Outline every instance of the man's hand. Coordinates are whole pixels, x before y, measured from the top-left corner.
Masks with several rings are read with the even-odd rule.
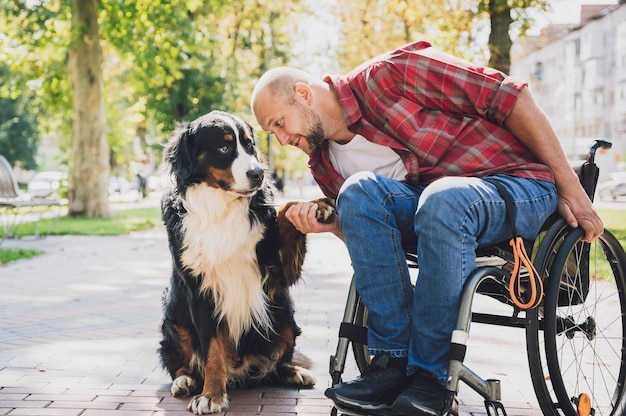
[[[319,222],[316,217],[316,213],[318,209],[318,205],[313,202],[299,202],[289,207],[285,213],[285,217],[292,223],[297,230],[305,234],[312,233],[331,232],[343,240],[343,234],[340,227],[338,214],[332,223],[324,224]]]
[[[559,187],[558,191],[559,195],[558,210],[560,214],[570,226],[575,228],[580,226],[586,233],[582,241],[590,242],[600,237],[604,230],[604,225],[584,191],[577,181],[566,186]]]

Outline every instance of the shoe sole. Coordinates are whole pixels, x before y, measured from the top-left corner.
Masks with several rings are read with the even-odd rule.
[[[358,415],[367,414],[362,412],[382,411],[391,411],[391,405],[383,403],[369,402],[365,402],[353,399],[346,398],[337,394],[331,387],[325,390],[325,396],[332,400],[338,409],[341,408],[355,412],[360,412],[362,413],[354,413]],[[390,415],[395,414],[391,412]]]
[[[401,403],[394,403],[391,409],[395,415],[410,416],[438,416],[441,412],[436,412],[432,409],[424,408],[418,408],[414,406],[409,405],[405,406]],[[454,397],[450,410],[445,414],[448,416],[458,416],[458,401],[457,397]]]
[[[389,409],[359,409],[341,406],[340,404],[335,403],[335,407],[338,411],[339,414],[349,416],[396,416],[398,414]]]

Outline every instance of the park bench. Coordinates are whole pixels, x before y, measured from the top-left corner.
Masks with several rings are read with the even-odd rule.
[[[0,223],[2,235],[0,238],[0,243],[7,238],[15,238],[18,226],[26,221],[35,221],[35,236],[38,238],[42,236],[39,232],[39,222],[44,215],[52,211],[57,219],[60,214],[61,204],[60,199],[54,198],[31,198],[30,195],[22,193],[19,189],[15,174],[11,166],[5,157],[0,154]]]

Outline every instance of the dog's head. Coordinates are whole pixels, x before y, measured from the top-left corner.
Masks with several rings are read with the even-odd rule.
[[[211,187],[242,196],[251,196],[264,185],[266,169],[256,145],[251,126],[238,117],[221,111],[213,111],[195,120],[179,124],[172,138],[166,146],[164,153],[164,162],[169,165],[177,188],[182,191],[195,184],[205,183]]]

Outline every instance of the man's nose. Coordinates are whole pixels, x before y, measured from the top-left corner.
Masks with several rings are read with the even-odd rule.
[[[289,137],[287,134],[283,133],[275,133],[275,135],[279,143],[283,146],[289,144]]]

